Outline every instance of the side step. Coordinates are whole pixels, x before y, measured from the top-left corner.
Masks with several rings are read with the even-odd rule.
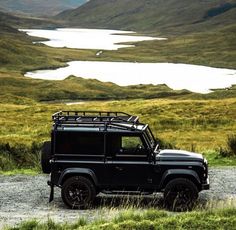
[[[135,191],[114,191],[105,190],[101,191],[101,192],[107,195],[149,195],[153,194],[153,192],[149,192]]]

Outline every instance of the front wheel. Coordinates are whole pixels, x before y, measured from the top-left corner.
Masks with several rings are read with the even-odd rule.
[[[76,176],[68,179],[63,183],[61,193],[62,199],[65,204],[70,208],[75,209],[81,209],[88,208],[92,203],[96,195],[96,192],[94,184],[88,179],[84,177],[80,176]]]
[[[188,179],[182,178],[178,178],[170,181],[166,186],[164,192],[164,204],[167,209],[173,211],[187,211],[192,210],[195,204],[198,197],[198,190],[196,186],[193,182]]]

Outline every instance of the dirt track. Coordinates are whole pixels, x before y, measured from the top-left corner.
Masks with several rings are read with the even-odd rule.
[[[109,212],[108,209],[103,209],[103,207],[111,207],[119,205],[120,202],[130,202],[127,198],[101,195],[96,199],[94,208],[89,210],[70,210],[65,207],[60,198],[60,190],[56,188],[54,201],[50,204],[48,204],[49,188],[46,183],[48,178],[44,175],[31,176],[19,175],[14,176],[0,176],[0,229],[5,225],[14,225],[24,220],[35,218],[42,220],[47,220],[49,217],[57,222],[62,222],[66,221],[69,222],[74,221],[80,217],[84,217],[89,220],[92,220],[96,218],[104,217],[104,212],[106,212],[106,216],[111,215],[115,215],[115,211]],[[203,204],[209,201],[227,200],[231,199],[236,200],[236,167],[225,167],[223,168],[218,168],[210,169],[210,177],[211,189],[200,193],[199,202]],[[133,197],[134,203],[140,202],[140,207],[148,207],[148,205],[154,207],[160,207],[162,202],[161,195],[162,194],[154,195],[144,197],[142,201],[140,201],[140,197]]]

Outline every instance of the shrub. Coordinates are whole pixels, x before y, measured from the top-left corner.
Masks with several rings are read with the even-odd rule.
[[[220,148],[220,152],[219,150],[220,156],[225,157],[231,157],[236,156],[236,135],[229,135],[227,139],[227,148]]]
[[[43,144],[34,142],[29,146],[22,144],[18,144],[14,146],[12,146],[8,143],[1,143],[0,146],[0,170],[7,171],[5,170],[10,170],[18,168],[18,169],[23,168],[39,168],[40,150],[42,145]]]
[[[231,135],[229,136],[228,137],[227,141],[227,145],[229,149],[229,150],[233,156],[236,156],[236,135]]]
[[[231,154],[228,149],[224,148],[221,147],[219,150],[219,155],[222,157],[230,157]]]

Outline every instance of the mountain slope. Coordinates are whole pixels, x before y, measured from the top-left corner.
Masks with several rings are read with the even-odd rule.
[[[75,8],[85,3],[87,1],[85,0],[49,0],[51,1],[45,0],[1,0],[0,3],[0,7],[3,8],[8,11],[22,13],[37,16],[51,16],[52,14],[56,14],[64,10],[69,9]]]
[[[3,13],[0,9],[0,33],[7,32],[16,32],[18,28],[27,28],[32,27],[36,28],[40,27],[46,27],[48,28],[58,26],[60,25],[56,22],[50,19],[37,18],[33,17],[25,16],[14,15],[10,13],[4,12]]]
[[[234,23],[236,22],[236,0],[180,0],[145,0],[147,1],[139,0],[92,0],[77,9],[64,11],[55,17],[59,19],[67,20],[69,24],[74,26],[103,28],[124,29],[140,31],[156,31],[173,32],[177,33],[182,31],[186,32],[194,30],[201,30],[210,26],[222,26]]]

